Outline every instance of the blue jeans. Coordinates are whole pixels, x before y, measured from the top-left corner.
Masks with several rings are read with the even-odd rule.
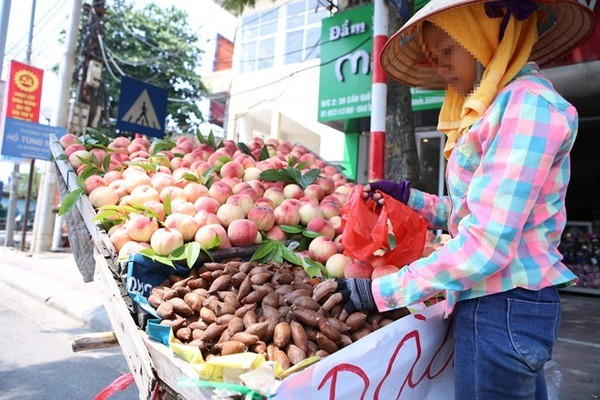
[[[548,287],[538,291],[534,291],[518,288],[506,292],[458,302],[453,313],[453,332],[455,343],[455,400],[547,400],[546,385],[544,375],[544,365],[551,357],[552,348],[557,338],[560,319],[560,299],[556,287]]]

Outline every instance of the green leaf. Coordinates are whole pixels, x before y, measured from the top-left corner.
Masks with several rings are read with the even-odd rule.
[[[182,176],[182,179],[193,182],[198,182],[198,178],[195,174],[191,173],[187,173]]]
[[[175,268],[175,267],[172,261],[166,257],[157,255],[153,249],[141,249],[140,253],[149,258],[153,260],[167,265],[173,268]]]
[[[185,245],[186,249],[186,260],[187,264],[190,269],[194,266],[200,255],[202,249],[201,245],[197,242],[190,242]]]
[[[61,154],[57,156],[56,155],[55,160],[67,161],[68,160],[68,156],[67,158],[66,154]]]
[[[207,141],[207,144],[214,150],[216,150],[215,140],[214,135],[212,130],[210,130]]]
[[[306,162],[301,162],[294,166],[298,169],[301,170],[303,170],[305,167],[306,169]]]
[[[301,262],[300,257],[299,257],[291,250],[284,245],[283,247],[282,245],[282,258],[286,260],[292,264],[297,265],[302,265]]]
[[[168,257],[171,260],[182,260],[186,258],[185,250],[185,245],[174,250]]]
[[[292,167],[286,167],[285,169],[288,173],[291,178],[292,178],[293,182],[299,184],[300,181],[302,177],[301,171],[299,169]]]
[[[303,233],[304,236],[308,238],[312,238],[313,239],[319,236],[323,236],[320,233],[308,230],[305,230]]]
[[[112,221],[115,217],[117,218],[121,218],[122,214],[121,212],[113,210],[109,210],[98,213],[93,220],[102,222],[103,221]]]
[[[213,241],[209,243],[206,250],[212,250],[216,249],[220,246],[221,242],[219,237],[217,236],[216,235],[213,239]]]
[[[153,150],[151,155],[154,156],[155,156],[162,151],[166,150],[166,146],[163,142],[159,142],[154,145]]]
[[[68,194],[62,201],[60,206],[58,215],[63,215],[68,212],[72,210],[75,206],[77,202],[85,192],[83,188],[77,188]]]
[[[165,217],[171,214],[172,208],[171,209],[171,204],[170,195],[167,194],[165,197],[163,204],[163,209]]]
[[[293,179],[286,170],[268,169],[260,173],[259,178],[265,181],[278,182],[294,183]]]
[[[267,146],[263,146],[259,155],[259,161],[262,161],[267,159],[270,158],[270,154],[269,154]]]
[[[246,144],[242,142],[238,142],[237,145],[238,148],[245,154],[249,155],[253,157],[252,153],[250,149]]]
[[[134,161],[136,162],[131,162],[127,164],[130,166],[139,166],[147,172],[155,172],[159,169],[157,164],[139,161]]]
[[[309,245],[311,241],[312,240],[307,237],[303,236],[300,240],[299,245],[296,249],[296,251],[300,252],[308,249]]]
[[[261,244],[253,254],[251,258],[251,260],[257,260],[262,261],[273,252],[277,244],[278,243],[272,240],[266,240]]]
[[[205,140],[201,133],[199,129],[197,129],[195,134],[197,139],[200,143],[205,143]]]
[[[186,155],[182,153],[173,153],[174,158],[175,157],[182,158]]]
[[[326,270],[324,266],[320,262],[315,261],[308,257],[302,257],[303,264],[302,265],[308,276],[312,278],[315,277],[322,277],[326,275]]]
[[[203,177],[205,181],[208,181],[211,176],[212,178],[214,171],[215,173],[215,167],[213,166],[211,166],[202,173],[202,177]]]
[[[110,164],[111,158],[108,154],[103,160],[102,167],[105,172],[108,172],[110,168]]]
[[[279,228],[284,232],[290,234],[296,234],[301,233],[305,230],[304,229],[302,226],[298,225],[279,225]]]
[[[321,174],[321,170],[317,168],[318,169],[312,169],[308,171],[303,175],[302,176],[299,181],[299,185],[304,189],[309,185],[314,183],[320,175]]]
[[[82,171],[79,177],[82,181],[84,181],[91,176],[96,175],[103,175],[103,171],[92,165],[86,165]]]
[[[279,242],[275,242],[276,244],[275,248],[271,255],[271,260],[281,263],[283,262],[283,250],[285,247],[284,243]]]

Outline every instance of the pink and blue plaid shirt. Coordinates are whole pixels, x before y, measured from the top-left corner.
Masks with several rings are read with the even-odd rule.
[[[554,285],[571,284],[577,277],[561,262],[562,256],[557,249],[566,221],[565,197],[570,176],[570,151],[574,143],[578,127],[578,119],[576,109],[559,95],[534,63],[528,63],[497,96],[481,118],[459,140],[448,161],[446,176],[449,196],[440,197],[412,189],[408,204],[428,221],[430,227],[447,229],[452,237],[444,246],[427,257],[420,259],[401,269],[399,273],[375,279],[372,285],[374,298],[379,310],[383,311],[423,301],[440,292],[444,292],[448,300],[447,316],[458,301],[510,290],[519,287],[535,290]]]

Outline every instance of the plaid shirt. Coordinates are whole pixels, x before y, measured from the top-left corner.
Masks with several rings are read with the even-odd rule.
[[[429,222],[430,227],[447,229],[452,237],[445,245],[427,257],[420,259],[405,267],[398,273],[375,279],[372,284],[374,298],[379,310],[383,311],[423,301],[444,290],[448,300],[446,315],[450,314],[457,301],[479,297],[520,287],[535,290],[554,285],[572,284],[576,277],[561,261],[562,257],[557,248],[566,222],[565,197],[570,176],[570,152],[576,137],[578,122],[576,110],[554,90],[549,81],[542,76],[534,63],[528,63],[497,96],[481,118],[459,140],[448,161],[446,176],[449,196],[440,197],[412,189],[408,204]]]

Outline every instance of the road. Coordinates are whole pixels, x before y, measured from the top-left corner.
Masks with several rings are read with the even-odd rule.
[[[116,379],[129,371],[119,347],[74,353],[71,348],[72,341],[75,336],[92,332],[89,328],[60,312],[0,282],[0,292],[3,300],[0,304],[0,317],[2,329],[0,336],[0,400],[53,400],[58,399],[89,400]],[[112,396],[111,400],[139,399],[137,388],[133,382],[129,388]]]

